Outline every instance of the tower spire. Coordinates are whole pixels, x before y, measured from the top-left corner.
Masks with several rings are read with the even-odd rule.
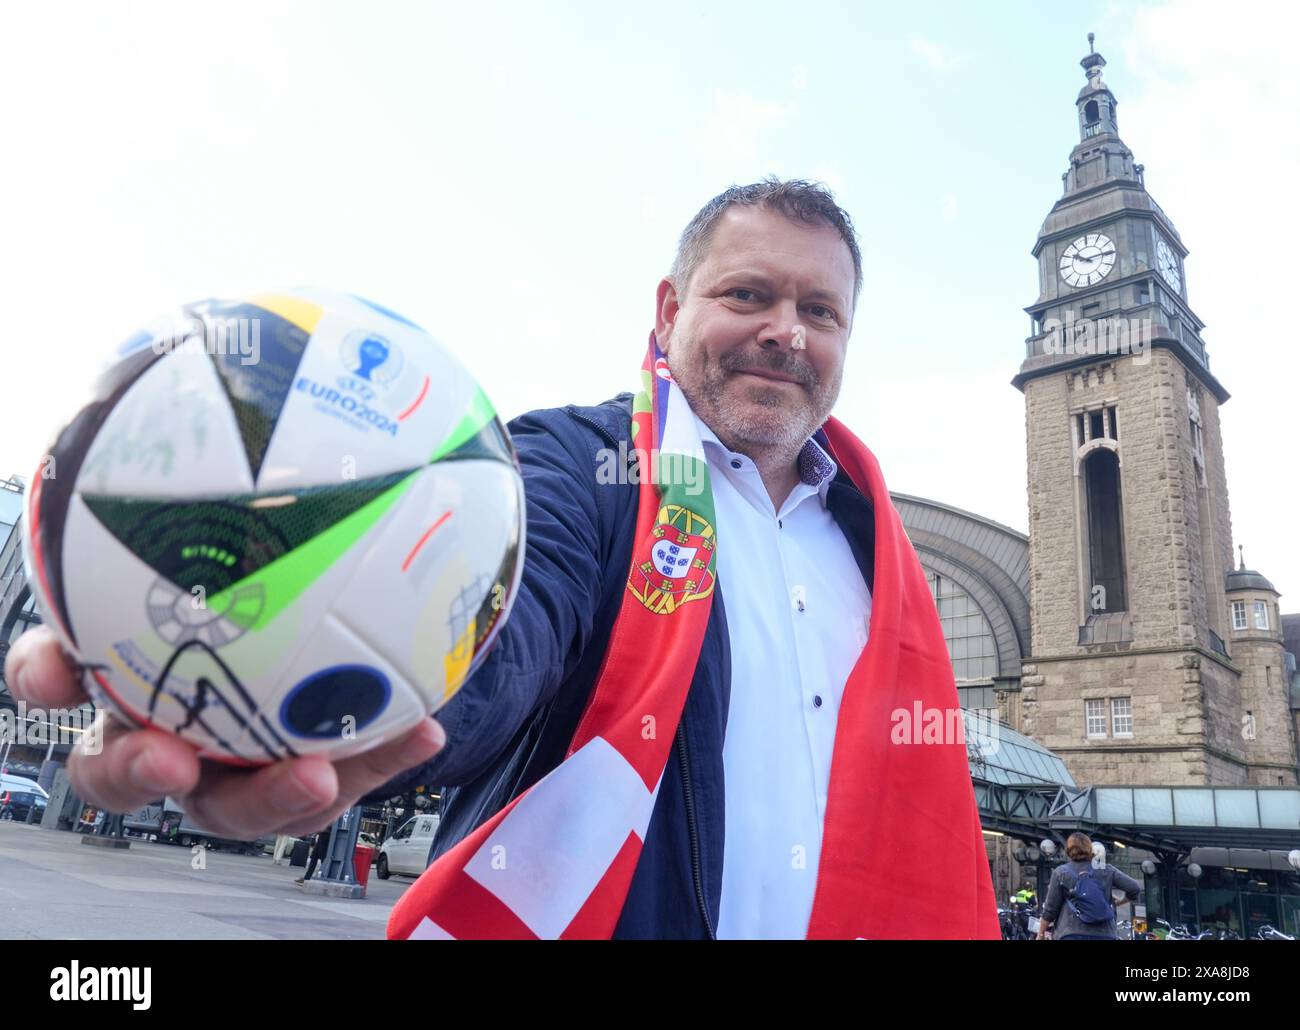
[[[1093,136],[1105,133],[1118,135],[1115,98],[1102,78],[1102,70],[1106,64],[1104,57],[1094,48],[1095,34],[1088,32],[1089,53],[1079,62],[1088,80],[1077,98],[1080,122],[1081,139],[1086,140]]]

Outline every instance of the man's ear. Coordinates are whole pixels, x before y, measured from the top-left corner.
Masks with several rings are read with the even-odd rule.
[[[662,352],[667,353],[678,316],[680,306],[675,286],[671,279],[663,278],[658,285],[656,293],[656,314],[655,333],[657,342]]]

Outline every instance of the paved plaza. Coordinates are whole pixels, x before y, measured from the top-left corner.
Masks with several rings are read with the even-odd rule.
[[[387,881],[378,881],[372,868],[366,899],[349,900],[307,895],[292,882],[304,870],[274,863],[269,855],[245,856],[205,851],[206,868],[192,869],[193,853],[185,847],[132,840],[129,849],[117,850],[82,845],[80,834],[52,831],[14,822],[0,822],[0,940],[52,939],[384,939],[387,917],[394,903],[414,879],[395,875]]]

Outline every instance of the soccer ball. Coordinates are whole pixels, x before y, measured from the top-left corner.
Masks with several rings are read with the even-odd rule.
[[[130,338],[41,462],[28,494],[23,540],[28,575],[45,621],[80,663],[94,700],[136,725],[162,728],[188,739],[204,757],[236,764],[259,764],[307,753],[353,754],[400,735],[447,701],[481,662],[507,617],[518,587],[524,546],[523,486],[513,447],[485,394],[452,355],[421,329],[392,312],[349,294],[296,290],[242,300],[209,300],[186,306]]]

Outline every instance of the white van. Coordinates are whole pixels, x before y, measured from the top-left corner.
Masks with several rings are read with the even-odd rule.
[[[377,877],[387,879],[391,873],[418,876],[424,872],[435,832],[440,818],[435,814],[420,814],[409,819],[386,840],[381,847],[376,866]]]
[[[6,773],[0,773],[0,794],[9,791],[16,793],[32,793],[48,801],[49,793],[35,781],[29,778]]]

